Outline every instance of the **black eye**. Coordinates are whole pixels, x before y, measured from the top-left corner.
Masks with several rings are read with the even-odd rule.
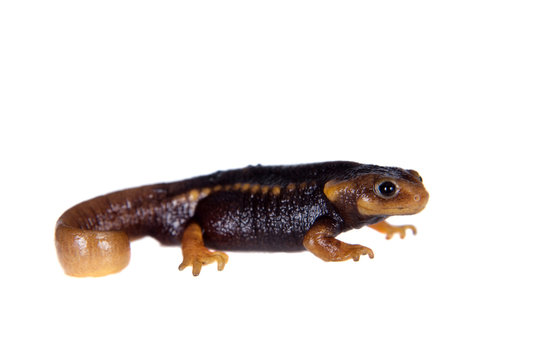
[[[397,185],[394,183],[390,181],[384,181],[378,185],[376,189],[378,194],[382,196],[384,198],[390,198],[397,194]]]

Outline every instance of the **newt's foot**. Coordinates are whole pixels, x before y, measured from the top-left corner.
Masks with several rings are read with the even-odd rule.
[[[386,235],[386,239],[391,239],[394,234],[399,234],[400,238],[404,239],[406,235],[406,230],[409,229],[412,231],[413,235],[416,235],[417,231],[415,226],[411,225],[394,226],[389,224],[385,221],[380,222],[369,226],[373,229]]]
[[[354,262],[355,261],[359,261],[361,255],[367,255],[372,259],[374,258],[374,254],[372,250],[370,248],[360,245],[352,245],[348,244],[346,245],[350,246],[350,250],[345,249],[347,250],[344,251],[347,257],[352,258]]]
[[[179,270],[184,270],[187,266],[192,266],[192,273],[195,277],[199,275],[203,265],[207,265],[217,261],[218,271],[222,271],[228,261],[228,255],[222,252],[218,251],[211,251],[205,248],[197,248],[196,251],[190,251],[187,255],[185,252],[183,262],[179,265]]]
[[[224,253],[219,251],[211,251],[204,246],[201,227],[196,223],[191,223],[185,230],[182,239],[183,262],[179,266],[179,270],[184,270],[187,266],[192,266],[192,272],[194,276],[199,276],[202,266],[216,262],[218,265],[218,271],[224,270],[223,269],[228,260],[228,256]]]
[[[400,226],[392,226],[392,229],[386,232],[386,239],[388,240],[392,238],[395,233],[399,234],[400,238],[404,239],[406,235],[406,230],[409,229],[412,231],[413,235],[416,235],[417,231],[415,227],[412,225],[404,225]]]

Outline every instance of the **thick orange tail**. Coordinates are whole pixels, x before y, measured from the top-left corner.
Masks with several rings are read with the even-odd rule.
[[[56,225],[55,242],[58,258],[66,274],[77,277],[100,276],[118,272],[128,265],[130,258],[130,240],[143,236],[151,232],[159,218],[157,205],[167,194],[160,185],[154,185],[120,191],[92,199],[81,203],[66,211],[59,219]]]

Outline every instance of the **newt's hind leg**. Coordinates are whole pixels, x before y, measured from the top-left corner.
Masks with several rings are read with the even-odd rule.
[[[219,271],[223,270],[225,265],[228,261],[228,257],[225,253],[217,251],[209,251],[204,245],[201,227],[196,223],[191,223],[185,230],[183,235],[181,244],[183,255],[183,262],[179,265],[179,270],[184,270],[187,266],[192,266],[192,272],[194,276],[199,276],[202,266],[215,262],[217,262]]]
[[[415,236],[417,231],[413,225],[409,225],[395,226],[390,224],[385,221],[381,221],[381,222],[367,226],[381,233],[386,234],[386,239],[391,239],[395,233],[399,234],[400,238],[402,239],[405,237],[407,229],[410,229]]]
[[[357,262],[361,255],[368,255],[370,258],[374,258],[374,253],[370,248],[359,245],[354,245],[348,244],[334,238],[337,233],[334,221],[326,218],[324,218],[317,221],[308,231],[304,237],[303,243],[304,247],[318,257],[326,261],[342,261],[352,259]]]

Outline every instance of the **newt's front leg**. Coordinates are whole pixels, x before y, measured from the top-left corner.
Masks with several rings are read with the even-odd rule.
[[[217,262],[219,271],[223,270],[228,260],[228,256],[224,253],[219,251],[211,251],[204,246],[201,227],[196,223],[191,223],[185,230],[183,235],[181,244],[183,255],[183,262],[179,265],[179,270],[183,270],[190,265],[193,269],[192,272],[194,276],[199,276],[202,266],[215,262]]]
[[[386,239],[391,239],[395,233],[399,234],[400,238],[402,239],[405,237],[407,229],[410,229],[415,236],[417,231],[413,225],[409,225],[395,226],[390,224],[385,221],[383,221],[371,225],[367,225],[371,228],[386,235]]]
[[[348,244],[334,238],[337,234],[335,223],[334,221],[328,218],[324,218],[317,221],[308,231],[304,237],[303,244],[305,248],[320,258],[326,261],[342,261],[352,259],[357,262],[361,255],[367,255],[371,258],[375,257],[373,251],[369,248],[359,245],[354,245]]]

